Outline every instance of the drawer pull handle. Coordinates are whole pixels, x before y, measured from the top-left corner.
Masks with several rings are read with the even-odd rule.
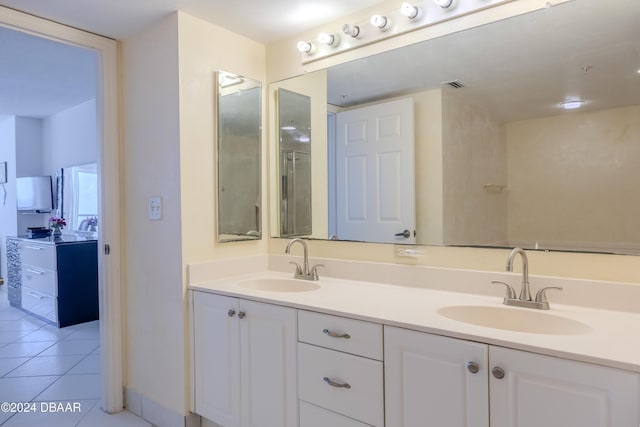
[[[36,246],[26,245],[25,248],[34,250],[38,250],[39,251],[44,249],[44,248]]]
[[[40,300],[44,299],[45,298],[41,296],[31,292],[28,292],[28,295],[32,297]]]
[[[349,339],[351,338],[349,334],[343,333],[345,334],[338,334],[327,329],[323,329],[323,331],[322,332],[330,337],[337,338]]]
[[[34,274],[40,275],[44,275],[45,273],[41,271],[30,269],[27,268],[26,271]]]
[[[350,389],[351,387],[351,385],[347,383],[338,383],[333,381],[327,377],[324,377],[323,380],[325,383],[333,387],[340,388]]]

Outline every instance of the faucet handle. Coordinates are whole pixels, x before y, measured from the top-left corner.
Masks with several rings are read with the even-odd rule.
[[[546,291],[548,289],[552,289],[563,290],[563,288],[562,287],[554,286],[548,286],[550,287],[545,287],[539,290],[536,295],[535,298],[535,302],[537,302],[542,303],[547,302]]]
[[[319,278],[317,270],[318,267],[325,267],[325,265],[321,264],[315,264],[311,269],[310,273],[313,278],[313,280],[318,280]]]
[[[513,287],[506,283],[501,281],[491,281],[492,284],[497,284],[506,286],[506,290],[504,298],[507,299],[514,299],[516,298],[516,294],[514,289],[513,288]]]
[[[296,275],[302,275],[302,267],[297,263],[293,261],[290,261],[289,264],[291,264],[295,265],[296,269]]]

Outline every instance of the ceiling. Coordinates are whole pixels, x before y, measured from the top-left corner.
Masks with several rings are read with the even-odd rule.
[[[266,44],[286,38],[360,10],[379,4],[382,0],[193,0],[56,0],[52,1],[34,0],[0,0],[0,4],[12,8],[91,32],[117,39],[124,39],[137,33],[177,9]]]
[[[640,0],[611,0],[606,2],[577,0],[541,11],[536,18],[523,20],[514,19],[471,30],[335,67],[329,74],[331,88],[330,103],[347,105],[391,95],[441,86],[442,81],[460,79],[464,85],[465,96],[492,94],[495,105],[505,117],[515,117],[529,106],[542,105],[539,99],[562,101],[564,97],[579,96],[602,100],[612,94],[638,102],[639,74],[627,72],[631,67],[640,68],[640,24]],[[175,10],[179,9],[265,43],[287,37],[354,11],[382,2],[378,0],[246,0],[241,3],[217,0],[112,0],[108,1],[66,0],[0,0],[0,4],[110,37],[122,39],[133,35]],[[94,53],[0,27],[0,115],[16,115],[30,117],[45,117],[95,97],[96,59]],[[382,77],[387,94],[372,92]],[[524,70],[530,71],[525,82],[520,76]],[[582,66],[591,66],[588,73],[581,72]],[[580,15],[570,9],[580,5]]]
[[[125,39],[139,32],[176,10],[180,10],[231,30],[265,44],[285,38],[359,10],[378,4],[383,0],[243,0],[238,1],[216,0],[71,0],[43,1],[39,0],[0,0],[0,5],[16,9],[41,17],[115,39]],[[42,118],[63,110],[95,97],[96,58],[92,52],[0,27],[0,118],[13,115]]]
[[[640,49],[640,0],[621,0],[599,1],[577,0],[527,14],[332,67],[328,73],[329,90],[328,103],[344,107],[413,92],[444,87],[443,82],[458,80],[465,86],[454,91],[468,102],[484,106],[497,121],[505,122],[529,118],[556,115],[564,101],[578,99],[587,101],[581,111],[640,104]]]

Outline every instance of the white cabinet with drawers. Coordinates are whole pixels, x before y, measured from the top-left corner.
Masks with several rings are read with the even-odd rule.
[[[298,323],[298,352],[299,356],[298,375],[298,382],[300,406],[300,427],[309,427],[318,425],[317,415],[332,423],[324,425],[370,426],[384,427],[383,357],[382,325],[335,316],[299,310]]]
[[[9,238],[16,251],[10,267],[13,272],[9,283],[15,296],[11,301],[12,305],[16,306],[42,319],[62,327],[98,319],[98,285],[97,242],[93,240],[77,240],[70,238],[57,240],[43,239]]]
[[[440,426],[457,427],[603,427],[640,425],[640,373],[627,371],[413,330],[408,328],[342,317],[303,309],[193,291],[195,412],[209,418],[222,427],[386,427]]]

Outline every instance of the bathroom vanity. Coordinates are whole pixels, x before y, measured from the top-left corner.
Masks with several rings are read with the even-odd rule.
[[[10,304],[25,311],[34,316],[60,327],[68,326],[98,319],[98,276],[97,241],[63,234],[61,238],[50,237],[37,239],[14,237],[7,237],[8,281],[8,293]]]
[[[530,309],[504,306],[498,297],[321,277],[319,281],[294,280],[290,274],[267,272],[261,274],[194,283],[190,286],[193,325],[194,401],[192,411],[225,427],[250,425],[368,427],[395,427],[412,426],[429,419],[430,425],[489,427],[572,427],[637,426],[640,421],[640,350],[625,343],[624,335],[637,336],[639,314],[553,304],[550,311],[533,310],[531,321],[516,325],[518,316],[528,316]],[[449,307],[463,307],[457,311],[482,307],[499,314],[511,325],[487,327],[446,317]]]

